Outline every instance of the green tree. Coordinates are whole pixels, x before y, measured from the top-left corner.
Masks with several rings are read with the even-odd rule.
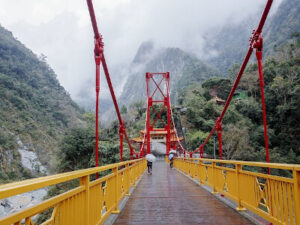
[[[120,110],[121,115],[122,114],[126,114],[127,112],[127,107],[124,105],[123,104]]]
[[[59,171],[70,171],[78,169],[87,168],[90,166],[90,159],[94,152],[94,131],[89,128],[73,128],[65,135],[62,141],[61,145],[61,149],[59,155],[60,162],[60,166]]]
[[[229,160],[255,160],[253,156],[254,149],[253,148],[250,143],[250,140],[249,131],[247,127],[240,128],[232,124],[229,124],[226,128],[226,129],[223,133],[222,138],[223,146],[222,151],[223,149],[224,158],[228,159]]]
[[[221,78],[210,78],[202,83],[202,87],[208,89],[208,90],[216,92],[216,95],[221,98],[226,100],[230,92],[232,84],[230,80],[229,79]]]
[[[234,63],[230,69],[229,70],[229,78],[232,83],[234,82],[238,74],[240,67],[241,66],[237,63]]]

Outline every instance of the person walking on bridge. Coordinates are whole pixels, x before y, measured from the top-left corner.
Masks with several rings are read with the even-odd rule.
[[[169,154],[170,168],[173,168],[173,164],[174,154],[172,153],[170,154]]]
[[[153,162],[157,159],[156,158],[153,154],[147,154],[146,157],[147,160],[148,174],[152,174],[152,166]]]
[[[152,174],[152,162],[147,160],[148,174]]]

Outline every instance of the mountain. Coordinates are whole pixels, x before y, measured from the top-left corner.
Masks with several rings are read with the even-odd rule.
[[[256,28],[258,24],[262,11],[259,11],[257,15],[253,15],[240,23],[236,24],[232,23],[220,29],[215,29],[210,32],[206,46],[206,51],[214,51],[216,52],[215,56],[207,59],[202,59],[207,63],[212,64],[222,72],[222,74],[227,75],[229,70],[235,62],[236,63],[241,64],[247,51],[249,44],[249,39],[251,36],[252,30]],[[263,30],[264,44],[264,55],[265,57],[273,53],[276,47],[287,41],[292,39],[293,34],[300,31],[300,1],[296,0],[283,0],[276,11],[273,15],[269,15]]]
[[[264,33],[265,39],[264,46],[265,50],[265,54],[268,55],[273,54],[277,47],[287,42],[291,42],[293,39],[293,34],[300,32],[300,1],[296,0],[283,0],[279,7],[277,11],[270,19],[266,24],[266,27]]]
[[[271,54],[263,60],[264,74],[264,88],[266,108],[266,112],[270,158],[270,162],[300,164],[300,127],[299,127],[300,115],[300,32],[291,40],[287,40],[282,45],[277,47],[275,52]],[[240,91],[238,96],[234,97],[223,120],[223,134],[222,138],[223,148],[223,157],[227,159],[254,161],[265,161],[265,148],[264,133],[257,63],[252,63],[247,69],[239,84]],[[191,86],[185,89],[181,94],[180,99],[186,108],[185,113],[181,115],[182,126],[185,127],[185,139],[188,149],[195,149],[206,138],[213,127],[224,106],[221,104],[216,104],[216,100],[210,95],[212,90],[228,94],[233,84],[229,79],[210,79],[202,83],[202,90],[198,87]],[[214,147],[212,139],[206,146],[206,153],[213,154]]]
[[[208,36],[210,41],[206,44],[205,51],[209,52],[213,51],[217,52],[215,56],[207,59],[202,59],[207,63],[213,65],[220,70],[223,75],[226,76],[228,75],[228,71],[234,63],[240,64],[244,58],[246,54],[249,44],[249,37],[251,36],[251,32],[254,26],[254,22],[251,18],[238,24],[230,24],[224,27],[219,30],[218,29],[212,30]]]
[[[176,101],[178,92],[185,87],[191,84],[199,83],[208,78],[214,76],[221,76],[218,70],[202,62],[194,56],[178,48],[164,48],[156,49],[152,42],[146,42],[141,44],[131,65],[132,69],[119,100],[123,104],[129,104],[141,100],[146,101],[146,85],[145,72],[170,72],[170,84],[171,100],[174,104]]]
[[[47,171],[51,166],[54,154],[58,148],[58,144],[66,130],[72,127],[81,126],[85,124],[82,115],[83,111],[72,100],[69,95],[59,83],[54,72],[47,64],[44,56],[38,57],[21,43],[13,37],[12,33],[0,26],[0,169],[0,180],[6,180],[22,178],[38,174],[43,167]]]

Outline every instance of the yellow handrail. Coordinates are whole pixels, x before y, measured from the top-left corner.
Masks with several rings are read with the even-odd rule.
[[[174,158],[174,167],[181,171],[192,178],[196,178],[200,183],[211,187],[214,194],[219,193],[224,195],[237,203],[237,210],[244,210],[249,209],[258,215],[275,224],[300,224],[300,165],[254,162],[237,161],[194,158]],[[249,171],[244,167],[266,168],[270,168],[282,170],[288,170],[292,172],[292,178],[284,177]]]
[[[95,168],[86,169],[65,173],[6,184],[0,186],[0,199],[9,197],[68,181],[79,179],[79,186],[73,189],[44,201],[36,205],[12,214],[0,219],[0,225],[13,224],[20,224],[25,219],[25,225],[34,225],[32,217],[48,209],[53,209],[51,218],[44,222],[43,225],[52,225],[56,224],[71,225],[87,225],[102,224],[111,213],[119,213],[118,205],[120,201],[125,195],[129,195],[130,188],[134,185],[146,169],[146,159],[138,159],[104,166]],[[90,181],[90,175],[108,170],[109,174],[94,181]]]

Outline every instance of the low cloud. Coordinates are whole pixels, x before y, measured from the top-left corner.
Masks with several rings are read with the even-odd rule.
[[[104,37],[105,53],[113,77],[113,81],[116,86],[116,92],[119,94],[127,74],[126,67],[132,60],[140,44],[145,41],[152,40],[159,46],[168,47],[177,47],[201,57],[205,57],[204,47],[207,42],[207,33],[214,28],[220,28],[228,24],[235,24],[254,14],[261,13],[266,0],[213,0],[209,1],[201,0],[190,0],[186,1],[178,0],[153,0],[149,1],[133,0],[96,0],[94,4],[100,30]],[[68,0],[64,1],[58,0],[29,0],[25,1],[19,0],[0,0],[0,22],[3,26],[12,31],[17,38],[38,55],[42,53],[47,56],[47,61],[57,74],[59,80],[74,99],[81,99],[82,93],[92,96],[94,95],[94,73],[93,48],[93,35],[85,0]],[[103,84],[104,76],[101,77],[104,96],[108,96],[107,87]],[[276,1],[273,10],[275,10],[281,1]]]

